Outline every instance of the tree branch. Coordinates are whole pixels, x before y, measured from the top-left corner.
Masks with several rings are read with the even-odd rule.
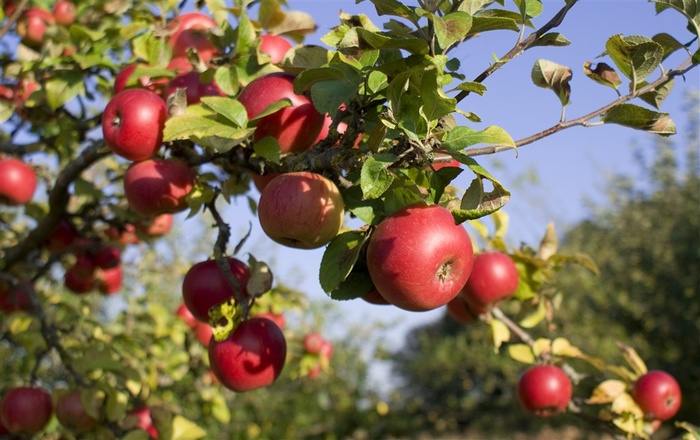
[[[29,0],[21,0],[16,6],[15,10],[9,17],[7,21],[4,26],[0,30],[0,38],[1,40],[17,21],[24,11],[29,3]]]

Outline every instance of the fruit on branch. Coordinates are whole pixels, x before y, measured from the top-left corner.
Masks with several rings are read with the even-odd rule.
[[[214,80],[206,81],[202,81],[202,77],[199,72],[188,72],[177,75],[170,81],[164,91],[163,96],[167,98],[175,92],[177,88],[186,88],[186,97],[188,105],[196,104],[201,101],[201,97],[208,96],[225,96]]]
[[[303,345],[305,353],[310,354],[319,354],[324,343],[324,339],[320,333],[316,332],[313,332],[306,334],[303,340]]]
[[[70,26],[75,20],[77,16],[77,10],[75,6],[71,1],[65,0],[58,0],[54,6],[53,11],[53,17],[56,23],[63,26]]]
[[[176,312],[176,315],[182,319],[183,321],[189,328],[194,329],[198,322],[192,314],[184,303],[181,303]]]
[[[197,12],[189,12],[181,15],[175,18],[167,25],[167,30],[173,32],[168,39],[168,43],[172,49],[173,54],[173,58],[182,57],[187,57],[189,48],[196,50],[201,60],[207,63],[218,54],[217,48],[208,38],[208,31],[216,27],[216,23],[210,16]]]
[[[135,408],[128,413],[128,417],[134,419],[133,427],[141,429],[147,432],[151,439],[159,439],[159,434],[152,420],[151,416],[151,412],[150,408],[146,406],[141,407]]]
[[[113,225],[108,227],[105,231],[105,235],[108,240],[121,246],[125,246],[131,244],[138,244],[140,240],[136,232],[136,227],[132,224],[127,223],[118,227]]]
[[[548,417],[565,412],[572,396],[572,385],[571,381],[564,371],[558,367],[553,365],[537,365],[530,368],[520,377],[517,387],[518,396],[521,406],[527,411],[539,417]]]
[[[436,162],[432,164],[433,169],[436,171],[442,168],[449,167],[461,167],[462,164],[458,161],[455,159],[450,160],[452,161],[446,162]],[[439,153],[435,155],[436,158],[447,157],[447,155],[442,153]]]
[[[273,64],[278,64],[284,57],[289,50],[292,49],[292,45],[286,38],[276,35],[267,34],[260,37],[261,41],[259,46],[260,52],[267,54],[270,58],[270,62]]]
[[[285,364],[287,347],[285,338],[282,331],[273,321],[263,318],[251,318],[242,322],[238,326],[226,339],[219,341],[212,339],[209,345],[209,358],[211,369],[218,380],[226,387],[237,392],[243,392],[267,386],[273,383],[280,374]]]
[[[442,207],[419,202],[405,207],[391,214],[378,225],[370,237],[367,250],[367,265],[371,279],[381,296],[396,307],[411,311],[425,311],[444,306],[457,296],[471,274],[474,256],[470,237],[461,225],[456,225],[450,211]]]
[[[99,421],[88,414],[83,404],[80,390],[71,390],[60,397],[57,402],[55,410],[56,416],[60,424],[69,430],[74,433],[84,433],[95,429],[98,425]]]
[[[93,260],[96,266],[100,268],[105,269],[113,268],[117,266],[121,263],[121,251],[116,246],[106,245],[101,247],[93,254]]]
[[[477,309],[470,305],[459,295],[447,304],[446,309],[448,316],[458,322],[464,324],[472,324],[479,321],[479,315],[486,312],[486,309]]]
[[[185,162],[178,159],[155,159],[132,163],[124,175],[124,191],[130,207],[133,211],[144,216],[155,216],[167,213],[173,213],[185,210],[188,207],[186,197],[195,184],[195,173]]]
[[[130,81],[136,69],[140,66],[149,67],[146,63],[132,63],[123,68],[115,77],[114,84],[114,93],[116,94],[128,88],[142,88],[150,90],[157,94],[161,95],[163,88],[170,82],[169,78],[165,77],[153,79],[148,76],[142,76],[135,80],[135,83],[130,85]],[[193,68],[189,61],[185,58],[173,58],[168,64],[167,69],[178,74],[189,72]]]
[[[168,116],[166,104],[158,95],[151,91],[143,89],[127,89],[115,95],[108,103],[103,113],[102,124],[104,139],[109,148],[115,153],[129,160],[140,161],[152,157],[161,147],[165,122]]]
[[[96,280],[95,264],[89,256],[79,256],[74,264],[66,270],[64,277],[64,283],[66,288],[75,293],[82,294],[92,291],[95,286]]]
[[[309,172],[293,172],[279,175],[268,184],[262,191],[258,206],[258,215],[261,226],[266,235],[276,242],[293,248],[312,249],[324,246],[336,236],[343,222],[344,212],[344,204],[342,196],[334,183],[322,175]]]
[[[190,268],[184,278],[182,288],[183,299],[184,303],[195,318],[201,322],[209,323],[209,312],[211,308],[232,299],[236,299],[237,293],[233,288],[215,260],[211,259],[197,263]],[[250,269],[244,262],[229,256],[226,260],[233,276],[237,280],[243,297],[248,297],[247,284],[250,277]]]
[[[329,360],[332,358],[333,352],[333,345],[330,341],[326,340],[324,340],[322,344],[320,349],[319,354],[322,358]]]
[[[269,136],[275,138],[279,144],[281,153],[302,152],[310,148],[314,143],[323,125],[325,116],[317,111],[308,97],[295,94],[293,87],[294,76],[286,73],[273,73],[255,79],[242,89],[238,99],[243,104],[247,111],[248,118],[252,120],[270,105],[280,100],[287,99],[291,100],[291,105],[261,118],[257,123],[253,138],[257,141]]]
[[[37,387],[21,386],[9,390],[5,393],[0,402],[0,419],[5,426],[11,433],[19,435],[31,436],[40,432],[45,428],[52,416],[53,410],[53,406],[51,396],[47,391],[42,388]]]
[[[172,228],[174,219],[172,214],[166,214],[168,213],[149,218],[140,218],[135,223],[135,227],[137,232],[149,238],[153,238],[160,237],[167,234]]]
[[[270,174],[261,175],[255,174],[251,174],[251,178],[256,188],[261,193],[265,187],[276,177],[280,175],[280,173],[268,173]]]
[[[0,204],[14,206],[27,204],[31,201],[35,192],[37,185],[37,180],[36,175],[33,169],[22,161],[18,159],[9,157],[0,158]]]
[[[487,309],[513,296],[518,286],[519,278],[517,269],[512,259],[505,253],[493,251],[480,253],[475,256],[472,272],[461,294],[464,299],[476,309]]]
[[[211,326],[207,323],[201,322],[197,322],[196,326],[194,327],[195,337],[204,347],[208,347],[212,337],[213,333]]]
[[[16,30],[22,41],[26,45],[30,47],[36,48],[41,46],[44,40],[44,34],[49,27],[55,24],[54,16],[48,11],[39,7],[30,7],[23,12],[16,24]]]
[[[99,292],[105,295],[111,295],[117,293],[123,287],[123,270],[121,265],[106,269],[98,269],[95,278],[95,283]]]
[[[24,120],[28,120],[32,116],[36,116],[36,112],[31,112],[35,107],[27,105],[27,101],[29,101],[32,94],[40,89],[38,82],[32,79],[25,78],[19,81],[15,87],[13,100],[15,107],[15,112]],[[43,118],[47,116],[41,110]]]
[[[69,248],[79,237],[79,235],[74,225],[68,219],[61,219],[47,240],[45,245],[47,250],[53,254],[57,254],[62,252]]]
[[[365,301],[371,304],[380,305],[389,305],[390,303],[385,299],[381,295],[374,287],[373,289],[361,297]]]
[[[667,372],[659,370],[652,370],[643,375],[636,380],[632,388],[631,393],[633,399],[641,409],[648,420],[657,419],[663,421],[670,419],[677,413],[680,408],[682,400],[681,388],[675,378]]]
[[[0,311],[9,314],[20,311],[29,312],[32,310],[32,301],[30,296],[30,292],[34,292],[34,288],[32,284],[29,280],[22,280],[13,286],[7,280],[0,280]]]
[[[284,314],[280,313],[278,314],[271,312],[265,312],[261,313],[251,314],[251,317],[265,318],[270,320],[277,324],[279,328],[283,330],[286,325],[286,320]]]

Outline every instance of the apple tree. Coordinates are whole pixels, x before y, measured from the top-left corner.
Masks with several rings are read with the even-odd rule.
[[[565,46],[569,40],[554,30],[568,17],[578,0],[569,0],[549,12],[539,0],[493,1],[419,1],[416,6],[392,0],[370,1],[383,23],[376,24],[367,15],[340,12],[337,25],[322,37],[323,45],[304,45],[304,37],[317,29],[311,14],[287,9],[284,0],[187,2],[79,1],[34,2],[22,0],[3,2],[0,113],[1,289],[4,378],[0,414],[1,425],[13,435],[94,431],[102,438],[199,438],[209,435],[294,436],[301,425],[288,416],[282,424],[252,412],[244,435],[229,406],[257,393],[271,393],[291,379],[328,373],[334,346],[309,347],[295,328],[286,328],[279,313],[304,308],[303,295],[286,288],[248,246],[247,235],[235,237],[222,207],[243,199],[271,241],[297,250],[325,248],[318,272],[320,285],[331,299],[345,302],[363,297],[409,311],[424,311],[453,304],[489,325],[496,349],[508,342],[510,358],[535,364],[515,383],[522,405],[536,417],[572,412],[633,436],[644,437],[676,411],[651,409],[639,383],[647,368],[631,346],[621,346],[630,366],[611,366],[554,335],[535,339],[498,305],[512,296],[532,327],[547,322],[560,304],[547,288],[551,274],[568,261],[595,268],[586,258],[557,253],[550,230],[539,249],[508,250],[499,234],[486,234],[477,219],[491,215],[498,220],[511,194],[498,179],[475,160],[477,156],[515,150],[573,126],[616,124],[668,136],[676,131],[671,117],[658,110],[676,78],[697,67],[698,8],[695,1],[659,0],[653,8],[674,10],[687,18],[689,28],[648,37],[613,35],[602,49],[612,64],[583,62],[587,77],[618,92],[615,99],[583,116],[566,119],[572,69],[544,59],[536,62],[530,75],[537,86],[553,90],[562,105],[561,121],[547,129],[516,141],[504,129],[469,110],[469,97],[486,93],[486,80],[532,46]],[[206,219],[216,231],[203,254],[185,253],[163,260],[156,245],[145,248],[136,272],[126,246],[168,234],[175,213]],[[471,44],[479,33],[516,30],[514,46],[473,79],[467,78],[454,49]],[[579,401],[580,363],[617,376],[602,379],[584,405]],[[491,292],[478,286],[477,272],[505,281],[503,289]],[[496,255],[507,273],[479,269],[480,261]],[[117,313],[101,295],[122,295],[127,307]],[[680,51],[688,54],[679,66],[661,69],[661,62]],[[471,237],[481,234],[489,249],[475,256]],[[346,399],[334,400],[327,407],[358,412]],[[472,181],[465,189],[451,185],[462,172]],[[551,379],[554,372],[550,396],[537,383]],[[677,392],[665,397],[671,407],[681,399]],[[353,391],[359,386],[348,378],[339,381]],[[321,429],[340,430],[341,421]]]

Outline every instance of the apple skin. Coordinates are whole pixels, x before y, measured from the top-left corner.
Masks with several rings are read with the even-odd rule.
[[[182,287],[183,301],[194,317],[201,322],[209,323],[209,310],[213,307],[235,298],[235,294],[215,260],[211,259],[197,263],[190,268],[184,278]],[[241,261],[228,256],[227,261],[233,275],[238,281],[241,286],[243,295],[247,298],[248,292],[246,288],[250,275],[249,267]]]
[[[442,168],[449,167],[461,167],[461,163],[455,159],[452,160],[448,162],[441,162],[433,163],[432,166],[435,171],[436,171]],[[437,155],[436,153],[436,158],[441,157],[443,157],[448,156],[442,153],[438,153]]]
[[[79,256],[74,265],[67,269],[64,276],[64,283],[66,288],[77,294],[84,294],[90,292],[95,288],[96,284],[95,267],[90,257],[84,256]]]
[[[263,318],[251,318],[240,323],[238,327],[226,339],[219,341],[212,339],[209,345],[209,357],[211,369],[218,380],[226,387],[237,392],[243,392],[267,386],[273,383],[281,373],[286,360],[287,344],[282,331],[273,321]]]
[[[518,397],[522,407],[527,411],[539,417],[548,417],[565,412],[572,396],[572,384],[570,379],[560,368],[552,365],[538,365],[530,368],[519,379],[517,387]]]
[[[83,405],[80,390],[73,390],[61,396],[57,402],[55,410],[56,416],[61,425],[74,433],[83,433],[91,431],[97,427],[98,421],[89,415],[86,411]]]
[[[0,204],[15,206],[27,204],[32,200],[37,186],[37,180],[36,175],[32,168],[19,159],[8,157],[0,159]]]
[[[319,355],[323,358],[329,360],[332,358],[333,352],[333,345],[330,341],[326,340],[323,340],[323,341],[320,348]]]
[[[181,303],[176,311],[176,315],[182,319],[183,321],[189,328],[194,329],[197,325],[198,321],[196,319],[192,314],[184,303]]]
[[[129,412],[128,416],[137,418],[137,422],[134,426],[143,430],[147,432],[152,439],[158,439],[159,435],[158,431],[153,423],[151,416],[151,411],[149,407],[142,407],[136,408]]]
[[[95,265],[103,269],[108,269],[113,268],[117,266],[121,263],[121,253],[120,249],[115,246],[106,245],[101,247],[97,250],[93,256],[93,260]]]
[[[116,243],[122,247],[131,244],[138,244],[140,240],[136,232],[136,228],[133,224],[125,223],[121,227],[113,226],[108,227],[105,231],[105,235],[107,239],[111,242]]]
[[[151,218],[143,218],[136,221],[135,226],[137,232],[151,238],[160,237],[167,234],[172,228],[174,219],[172,214],[165,213]]]
[[[460,295],[471,305],[479,309],[485,309],[493,306],[512,297],[518,287],[519,277],[517,269],[513,261],[507,254],[500,252],[483,252],[475,256],[471,275]]]
[[[56,23],[63,26],[70,26],[75,20],[77,16],[77,10],[74,4],[67,0],[58,0],[53,9],[53,17]]]
[[[163,89],[169,83],[170,79],[165,77],[154,79],[147,76],[141,76],[135,84],[128,85],[132,75],[138,66],[148,67],[148,65],[143,63],[133,63],[126,66],[115,76],[113,89],[115,94],[129,88],[142,88],[150,90],[159,95],[162,95]],[[167,66],[167,69],[176,73],[180,74],[192,71],[193,67],[186,58],[180,57],[171,60]]]
[[[178,159],[155,159],[132,163],[124,175],[124,191],[130,207],[133,211],[144,216],[155,216],[167,213],[176,213],[188,208],[186,197],[195,184],[195,173],[186,163]]]
[[[261,175],[255,174],[251,174],[251,178],[256,189],[261,193],[266,186],[276,177],[280,175],[280,173],[268,173],[270,174]]]
[[[204,347],[208,347],[212,338],[213,332],[211,326],[207,323],[201,322],[197,322],[196,326],[194,327],[195,337]]]
[[[26,290],[33,292],[34,288],[32,284],[29,280],[21,280],[17,285],[11,286],[5,281],[0,280],[0,311],[9,314],[21,311],[27,312],[31,312],[33,307],[31,299]]]
[[[58,254],[63,252],[69,248],[79,237],[79,235],[74,225],[66,219],[61,219],[47,240],[45,246],[48,251],[53,254]]]
[[[317,111],[308,97],[295,94],[293,87],[294,76],[286,73],[273,73],[255,79],[242,89],[238,99],[246,108],[249,119],[253,119],[271,104],[286,98],[291,101],[291,106],[283,108],[272,114],[265,116],[258,121],[254,134],[254,140],[258,141],[265,137],[270,136],[278,140],[281,153],[300,152],[308,150],[314,143],[319,134],[324,123],[325,116]]]
[[[373,289],[361,297],[365,301],[371,304],[378,305],[391,305],[388,301],[382,297],[380,293],[374,287]]]
[[[110,268],[98,270],[95,281],[98,291],[105,295],[112,295],[120,291],[123,285],[123,270],[121,265]]]
[[[172,49],[173,57],[187,57],[187,52],[188,48],[195,48],[201,60],[207,63],[218,54],[217,48],[207,37],[207,31],[216,27],[216,23],[210,16],[197,12],[191,12],[180,15],[168,24],[167,29],[173,32],[168,40],[168,43]]]
[[[14,89],[8,85],[4,85],[0,84],[0,99],[3,100],[8,101],[12,101],[14,97]]]
[[[104,139],[110,149],[115,153],[129,160],[140,161],[152,157],[161,147],[165,122],[168,116],[166,104],[158,95],[151,91],[143,89],[127,89],[115,95],[108,103],[103,113],[102,122]]]
[[[664,371],[658,370],[651,370],[637,379],[634,384],[631,391],[632,398],[642,410],[647,419],[656,419],[665,421],[673,417],[679,411],[682,401],[682,394],[680,386],[673,376]]]
[[[450,211],[441,207],[420,202],[400,209],[389,216],[378,225],[370,237],[367,249],[367,264],[370,276],[378,292],[389,302],[400,308],[411,311],[425,311],[444,306],[457,296],[471,274],[474,256],[470,237],[461,225],[456,225]]]
[[[304,249],[314,249],[325,245],[337,235],[344,219],[344,204],[342,196],[334,183],[320,174],[308,172],[293,172],[281,174],[270,182],[262,191],[258,206],[258,215],[261,226],[266,235],[276,242],[289,247]]]
[[[322,347],[324,342],[324,338],[319,333],[315,332],[311,332],[304,337],[303,344],[305,353],[315,355],[320,353]]]
[[[286,39],[280,36],[268,34],[260,36],[261,42],[259,48],[261,52],[270,56],[270,62],[273,64],[278,64],[284,57],[289,50],[292,49],[292,44]]]
[[[280,313],[276,314],[272,312],[264,312],[262,313],[252,314],[251,317],[265,318],[270,320],[274,322],[280,329],[284,330],[286,324],[286,320],[284,314]]]
[[[447,304],[446,311],[449,316],[457,322],[468,325],[479,321],[479,315],[486,312],[486,309],[477,309],[469,304],[459,295]]]
[[[22,41],[26,45],[30,47],[36,48],[41,46],[43,42],[45,33],[48,27],[55,24],[54,16],[48,11],[39,7],[30,7],[23,12],[16,24],[16,30]]]
[[[217,85],[215,81],[207,82],[202,82],[200,72],[187,72],[176,76],[169,82],[162,95],[166,98],[175,92],[177,88],[186,88],[186,94],[187,104],[191,105],[199,103],[204,96],[226,96]]]
[[[53,406],[51,396],[46,390],[36,387],[16,387],[7,391],[0,402],[0,419],[5,426],[11,433],[16,434],[30,436],[40,432],[45,428],[52,416],[53,412]]]

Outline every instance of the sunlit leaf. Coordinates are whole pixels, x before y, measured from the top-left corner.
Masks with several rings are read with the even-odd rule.
[[[605,63],[599,62],[594,69],[591,69],[592,64],[590,61],[586,61],[583,67],[584,73],[587,77],[600,84],[602,84],[615,89],[622,83],[617,72]]]
[[[494,351],[498,353],[500,346],[505,342],[509,341],[511,334],[509,329],[504,322],[497,319],[492,319],[490,323],[490,327],[491,333],[493,339],[494,347]]]
[[[179,415],[173,416],[172,425],[172,435],[171,439],[176,440],[194,440],[206,437],[207,433],[206,431],[193,422]]]
[[[331,241],[324,252],[320,267],[319,275],[319,279],[321,286],[325,292],[329,293],[337,289],[351,271],[359,255],[363,245],[367,238],[367,234],[363,232],[353,231],[349,231],[340,234]]]
[[[531,348],[529,345],[520,343],[522,344],[512,344],[508,346],[508,353],[511,358],[517,361],[527,364],[533,364],[535,361],[535,357]]]
[[[547,60],[538,60],[534,65],[531,74],[532,79],[535,85],[539,87],[551,89],[555,92],[563,107],[569,104],[571,91],[570,82],[572,78],[572,72],[570,68]]]
[[[529,49],[533,47],[537,47],[554,46],[558,47],[567,46],[571,44],[569,40],[561,34],[556,32],[547,33],[535,40],[532,44],[527,47]]]
[[[628,127],[662,135],[671,135],[676,133],[676,127],[674,123],[670,118],[668,113],[661,113],[631,104],[620,104],[607,111],[600,119],[605,123],[612,123]]]
[[[458,11],[446,15],[442,17],[438,16],[433,16],[433,23],[438,43],[444,52],[453,45],[466,38],[471,27],[472,21],[471,15],[465,12]]]
[[[640,36],[628,36],[616,35],[609,38],[606,43],[606,51],[620,71],[628,78],[638,83],[645,79],[658,67],[662,60],[664,55],[664,50],[661,45],[648,38]]]
[[[646,374],[648,370],[646,364],[633,347],[618,342],[616,345],[623,355],[627,362],[635,373],[640,376]]]
[[[380,197],[391,185],[394,179],[394,175],[387,168],[397,161],[397,157],[389,153],[382,153],[370,157],[363,163],[360,182],[364,199],[374,199]]]
[[[605,404],[612,403],[619,396],[626,391],[627,386],[626,382],[618,380],[611,380],[602,381],[592,392],[590,397],[585,402],[589,404]]]

